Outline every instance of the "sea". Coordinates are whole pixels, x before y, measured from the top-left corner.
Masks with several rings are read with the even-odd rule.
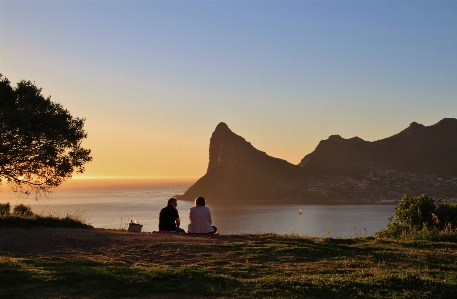
[[[225,202],[212,202],[208,200],[207,205],[211,210],[213,223],[221,234],[241,234],[264,233],[291,234],[302,236],[345,238],[372,236],[378,231],[387,228],[388,218],[395,215],[396,205],[391,204],[375,205],[330,205],[280,204],[252,204],[239,201],[235,203]],[[13,192],[0,190],[0,203],[10,202],[12,208],[19,203],[30,205],[35,213],[51,214],[64,216],[68,213],[80,217],[97,228],[116,229],[126,228],[129,222],[133,221],[143,225],[143,231],[148,232],[158,230],[159,211],[166,206],[169,198],[183,193],[192,185],[193,181],[159,181],[127,182],[123,180],[116,183],[105,181],[89,185],[80,183],[66,188],[58,188],[45,198],[36,199],[32,197],[19,196]],[[187,230],[189,209],[193,206],[193,202],[180,200],[177,207],[181,221],[181,227]]]

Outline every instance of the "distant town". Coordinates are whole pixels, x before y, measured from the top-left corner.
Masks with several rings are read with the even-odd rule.
[[[288,200],[306,202],[321,202],[337,204],[338,203],[357,203],[361,204],[380,203],[397,203],[403,195],[414,196],[426,193],[425,194],[436,199],[443,199],[449,202],[457,202],[457,176],[421,174],[390,169],[375,168],[371,167],[360,174],[344,176],[342,175],[319,175],[310,177],[304,181],[289,182],[282,185],[285,195],[283,199]]]

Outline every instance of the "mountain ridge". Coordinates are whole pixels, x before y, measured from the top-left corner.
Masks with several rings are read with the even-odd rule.
[[[321,174],[343,174],[354,173],[361,169],[372,166],[389,168],[420,173],[451,174],[457,174],[457,154],[452,154],[457,152],[457,119],[446,118],[433,125],[426,126],[413,122],[409,127],[390,137],[371,142],[356,137],[348,139],[333,135],[326,140],[322,140],[313,152],[305,156],[298,165],[303,168],[306,173]]]
[[[294,198],[305,198],[319,202],[331,200],[331,196],[342,198],[365,198],[371,197],[387,198],[403,191],[399,190],[419,192],[433,190],[438,194],[445,194],[439,192],[431,178],[440,175],[448,176],[452,183],[449,192],[457,192],[457,187],[453,188],[453,177],[457,178],[457,118],[445,118],[435,124],[427,127],[414,121],[406,128],[393,136],[374,141],[366,141],[356,136],[346,139],[338,135],[331,135],[325,140],[321,140],[314,151],[304,157],[297,166],[282,159],[273,157],[257,149],[242,137],[232,132],[226,123],[222,122],[218,124],[210,139],[208,168],[206,173],[182,195],[182,199],[191,199],[197,196],[204,196],[208,198],[230,200],[252,200],[256,199],[269,200],[294,200]],[[412,178],[422,177],[428,183],[419,184],[412,190],[404,183],[399,184],[385,177],[387,173],[406,174]],[[379,187],[376,179],[371,179],[374,173],[382,173],[384,182],[389,181],[393,187]],[[342,187],[334,187],[332,180],[340,182],[338,184],[349,186],[355,181],[354,177],[360,178],[359,187],[346,190]],[[373,191],[366,190],[365,186],[371,186]],[[379,197],[372,192],[380,192]]]

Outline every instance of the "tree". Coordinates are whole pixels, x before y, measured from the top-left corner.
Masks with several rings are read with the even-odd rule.
[[[29,194],[33,193],[37,196],[48,193],[50,189],[58,186],[67,179],[71,178],[74,172],[84,173],[84,164],[91,161],[90,149],[81,148],[81,141],[87,137],[87,133],[83,129],[85,118],[74,118],[61,104],[52,102],[50,97],[44,98],[41,93],[42,89],[37,87],[30,81],[21,80],[14,89],[6,78],[0,73],[0,183],[11,185],[14,191]]]
[[[406,195],[402,197],[402,198],[398,205],[396,212],[396,220],[404,225],[418,229],[422,229],[424,225],[431,229],[434,225],[433,215],[436,209],[436,207],[434,203],[434,199],[422,194],[423,195],[410,197]]]

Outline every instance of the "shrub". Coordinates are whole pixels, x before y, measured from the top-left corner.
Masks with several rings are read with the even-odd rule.
[[[442,230],[446,228],[456,228],[457,226],[457,205],[456,203],[450,204],[443,200],[440,200],[439,203],[438,207],[436,209],[436,223],[439,229]]]
[[[13,210],[13,215],[17,216],[21,216],[25,217],[32,216],[34,213],[32,211],[30,206],[27,206],[23,204],[19,204],[15,206]]]
[[[73,215],[68,213],[64,215],[58,214],[43,214],[45,213],[35,214],[31,212],[30,206],[18,205],[17,211],[12,213],[12,215],[0,217],[0,227],[11,227],[30,228],[39,226],[52,227],[79,228],[92,228],[94,227],[86,222],[86,217],[83,215],[84,211],[77,210]]]
[[[436,209],[433,198],[428,197],[424,194],[419,196],[409,197],[406,195],[402,198],[397,208],[396,213],[396,219],[402,226],[407,227],[412,227],[416,229],[421,230],[425,226],[431,229],[434,225],[433,215]]]
[[[396,210],[396,219],[390,216],[387,229],[376,232],[377,237],[399,238],[420,239],[441,239],[448,238],[455,239],[457,235],[456,226],[457,228],[457,204],[450,204],[442,200],[439,201],[439,206],[435,206],[434,199],[423,194],[419,196],[410,197],[405,195],[401,200]]]
[[[10,203],[0,203],[0,216],[6,216],[10,215]]]

